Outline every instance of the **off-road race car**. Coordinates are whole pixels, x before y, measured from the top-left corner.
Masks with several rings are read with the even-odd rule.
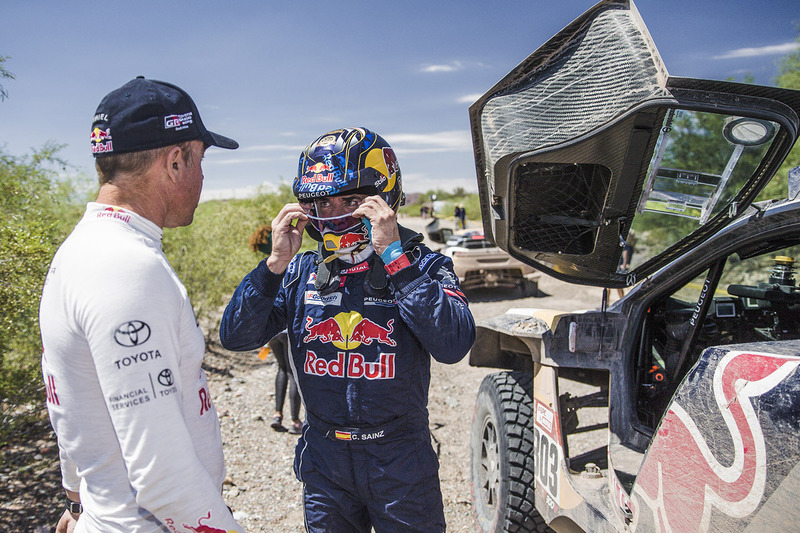
[[[540,275],[533,267],[514,258],[485,238],[482,230],[463,230],[453,234],[439,251],[453,261],[453,268],[460,281],[461,288],[465,290],[498,287],[519,289],[525,296],[538,295],[538,279]]]
[[[538,279],[540,275],[533,267],[514,258],[490,241],[486,240],[482,229],[462,230],[456,232],[440,226],[437,218],[425,228],[430,240],[443,245],[438,251],[452,260],[454,272],[460,281],[461,288],[465,290],[492,288],[496,287],[518,289],[526,296],[538,295]]]
[[[800,487],[800,294],[795,278],[795,257],[800,257],[800,168],[773,179],[797,138],[800,127],[800,91],[727,82],[670,77],[632,1],[608,0],[598,3],[537,50],[469,108],[485,234],[509,254],[562,281],[611,288],[633,287],[623,298],[609,305],[606,296],[595,311],[518,309],[480,323],[469,364],[505,370],[487,375],[478,391],[471,438],[473,504],[477,530],[484,531],[763,531],[800,530],[800,507],[794,504]],[[620,257],[634,252],[629,266],[621,268]]]

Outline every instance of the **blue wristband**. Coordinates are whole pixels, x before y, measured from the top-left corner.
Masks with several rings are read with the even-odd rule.
[[[403,251],[402,246],[400,240],[396,240],[389,245],[380,255],[381,259],[383,260],[384,264],[388,265],[402,255],[403,255]]]

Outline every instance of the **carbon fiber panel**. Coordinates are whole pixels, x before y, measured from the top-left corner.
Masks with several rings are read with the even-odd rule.
[[[482,110],[481,124],[485,146],[487,179],[494,185],[494,164],[507,154],[534,150],[575,138],[610,121],[638,103],[653,97],[669,96],[665,89],[666,71],[636,11],[632,10],[616,9],[601,12],[586,29],[563,47],[553,58],[521,86],[517,86],[508,94],[492,97]]]

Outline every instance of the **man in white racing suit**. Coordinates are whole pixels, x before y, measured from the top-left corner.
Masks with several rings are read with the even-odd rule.
[[[204,337],[194,315],[187,293],[161,250],[162,228],[190,225],[198,203],[203,179],[201,160],[208,146],[236,149],[239,143],[206,130],[189,95],[173,85],[139,77],[107,95],[98,106],[91,129],[91,144],[100,181],[98,200],[88,204],[85,215],[56,253],[47,276],[41,302],[40,323],[43,346],[42,367],[51,422],[57,436],[67,507],[57,526],[56,532],[154,532],[243,531],[220,494],[225,473],[219,422],[201,365],[205,350]]]

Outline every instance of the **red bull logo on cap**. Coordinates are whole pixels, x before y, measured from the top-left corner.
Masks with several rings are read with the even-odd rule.
[[[102,130],[96,127],[91,131],[90,138],[92,153],[98,153],[113,152],[113,147],[110,129]]]
[[[308,333],[302,342],[306,343],[315,340],[325,343],[331,343],[336,347],[343,350],[351,350],[357,348],[360,344],[370,345],[374,342],[392,347],[396,346],[396,342],[391,338],[394,319],[389,320],[384,327],[362,316],[357,312],[343,312],[314,324],[312,317],[307,317],[305,328]]]

